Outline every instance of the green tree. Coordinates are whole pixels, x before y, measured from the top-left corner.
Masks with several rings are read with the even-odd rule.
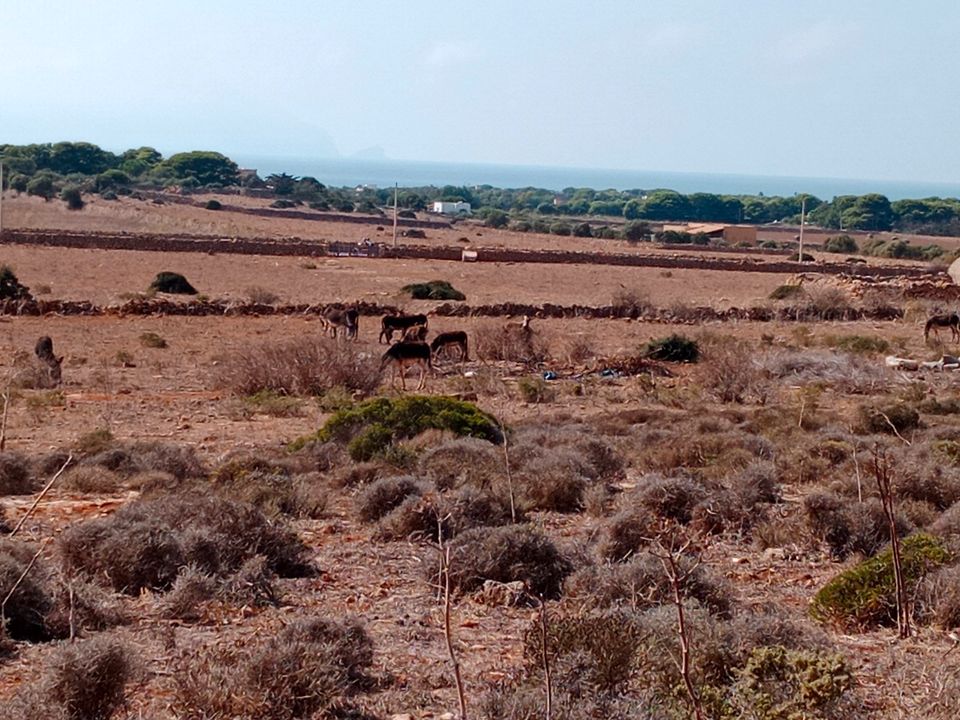
[[[880,194],[873,193],[857,197],[849,207],[842,211],[841,218],[844,227],[848,228],[875,231],[883,231],[890,230],[895,217],[889,199]]]
[[[636,220],[641,218],[643,213],[643,205],[638,199],[632,199],[622,205],[622,214],[625,219],[630,220]]]
[[[509,221],[509,216],[504,211],[494,208],[484,208],[482,212],[478,215],[483,219],[485,225],[492,228],[501,228],[506,226]]]
[[[577,237],[593,237],[592,229],[589,223],[584,222],[574,225],[573,230],[573,235]]]
[[[622,233],[624,239],[632,243],[639,242],[645,240],[649,237],[651,230],[649,223],[642,221],[630,221],[624,227]]]
[[[126,150],[120,157],[120,164],[119,168],[124,172],[131,176],[139,176],[144,174],[156,167],[163,159],[161,154],[155,149],[151,147],[144,146],[139,148]]]
[[[60,199],[64,201],[70,210],[80,210],[85,206],[80,189],[74,186],[67,186],[69,187],[64,187],[60,194]]]
[[[173,155],[162,162],[156,167],[170,172],[173,179],[179,180],[193,178],[201,185],[218,185],[225,186],[236,185],[239,181],[239,172],[236,163],[218,152],[206,151],[192,151]]]
[[[691,219],[692,213],[690,203],[686,196],[671,190],[657,190],[650,193],[643,202],[643,218],[650,220],[680,220]]]
[[[44,197],[44,200],[49,200],[55,196],[57,192],[57,187],[55,177],[47,173],[41,173],[30,180],[26,186],[26,191],[28,195]]]
[[[290,175],[286,173],[274,173],[267,176],[265,180],[268,187],[277,195],[283,196],[288,195],[292,195],[297,186],[298,180],[295,176]]]
[[[117,169],[111,169],[101,173],[96,177],[95,184],[95,188],[97,192],[102,192],[108,190],[112,190],[119,187],[128,187],[131,181],[129,176],[121,170]]]

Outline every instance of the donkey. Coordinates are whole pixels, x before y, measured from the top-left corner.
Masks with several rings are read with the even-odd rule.
[[[401,341],[393,344],[383,355],[381,359],[380,369],[382,373],[389,365],[392,370],[391,386],[395,386],[397,373],[399,372],[401,383],[401,389],[405,392],[405,372],[410,367],[419,366],[420,370],[419,384],[416,389],[421,390],[425,386],[427,371],[432,371],[431,354],[430,347],[424,342],[405,342]]]
[[[356,340],[358,335],[359,315],[358,311],[354,308],[344,308],[335,306],[331,306],[324,309],[320,317],[324,330],[330,333],[335,339],[338,333],[338,329],[343,328],[343,334],[346,338]]]
[[[925,343],[929,341],[929,334],[932,329],[939,339],[939,328],[949,327],[951,331],[951,336],[954,341],[960,341],[960,315],[955,312],[935,315],[929,318],[925,325],[924,332]]]
[[[425,342],[428,331],[427,325],[416,325],[407,329],[403,334],[401,342]]]
[[[402,332],[416,325],[421,325],[426,328],[428,324],[428,320],[425,314],[418,314],[416,315],[400,315],[396,316],[390,315],[384,316],[381,321],[381,331],[378,342],[392,342],[393,332]]]
[[[438,334],[431,343],[431,352],[435,358],[439,353],[451,347],[455,347],[459,350],[460,362],[468,361],[468,337],[466,332],[462,331],[453,331]]]
[[[52,339],[48,336],[42,336],[37,341],[35,347],[35,353],[39,361],[46,366],[47,372],[47,377],[44,384],[49,387],[56,387],[60,385],[62,380],[61,367],[63,356],[56,357],[53,350],[53,344]]]

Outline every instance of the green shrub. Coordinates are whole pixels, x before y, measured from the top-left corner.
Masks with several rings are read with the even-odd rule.
[[[149,286],[149,290],[173,294],[183,294],[196,295],[197,291],[187,280],[183,275],[173,272],[165,271],[157,274]]]
[[[784,300],[797,297],[803,293],[802,285],[797,284],[783,284],[773,290],[768,297],[774,300]]]
[[[463,293],[455,289],[449,282],[441,280],[435,280],[424,283],[418,283],[405,285],[400,289],[404,292],[409,293],[412,299],[429,300],[445,300],[462,301],[467,298]]]
[[[222,205],[217,199],[212,199],[207,201],[205,205],[205,209],[217,211],[222,209]]]
[[[822,651],[790,650],[781,646],[760,646],[752,651],[741,673],[735,689],[736,704],[744,711],[743,717],[752,717],[761,720],[786,720],[835,717],[832,712],[853,686],[853,676],[841,655]]]
[[[565,236],[570,236],[572,233],[572,227],[567,223],[562,221],[554,223],[549,226],[549,230],[550,234]]]
[[[896,403],[884,405],[870,405],[866,404],[858,406],[856,429],[858,433],[876,433],[899,434],[918,427],[920,422],[920,416],[916,409],[905,403]]]
[[[524,402],[531,404],[549,403],[554,399],[555,395],[554,389],[542,378],[538,376],[521,377],[518,381],[518,388],[520,395]]]
[[[801,256],[800,258],[799,252],[795,252],[788,256],[787,260],[797,262],[801,261]],[[815,257],[807,253],[803,253],[802,260],[804,262],[811,262],[815,261]]]
[[[497,443],[503,440],[495,419],[472,404],[449,397],[412,395],[398,398],[376,398],[334,414],[317,433],[299,438],[289,448],[296,451],[312,441],[326,442],[332,440],[348,443],[348,451],[355,461],[365,461],[382,454],[395,442],[411,438],[428,429],[447,430],[458,436],[476,437]]]
[[[886,340],[880,337],[860,335],[856,334],[852,335],[829,336],[824,339],[824,345],[843,351],[858,354],[888,353],[891,348],[890,343]]]
[[[834,236],[827,239],[823,245],[823,250],[827,252],[849,254],[858,253],[859,247],[856,241],[848,235],[844,235]]]
[[[643,349],[643,355],[648,358],[668,362],[693,363],[698,361],[700,354],[699,346],[697,342],[682,335],[674,334],[667,337],[655,339],[648,342]]]
[[[888,549],[833,578],[816,594],[810,609],[811,616],[818,621],[835,624],[851,631],[896,624],[896,597],[892,558],[892,550]],[[902,540],[900,545],[904,584],[912,593],[927,572],[948,562],[951,556],[939,540],[927,534],[916,534]]]

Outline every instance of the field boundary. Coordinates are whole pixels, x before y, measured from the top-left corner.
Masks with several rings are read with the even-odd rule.
[[[87,249],[106,249],[169,252],[190,252],[309,257],[340,256],[392,259],[420,259],[462,261],[464,248],[450,246],[400,245],[394,247],[381,243],[350,243],[307,240],[300,238],[227,238],[205,235],[89,232],[15,229],[0,232],[0,244],[10,244]],[[895,266],[871,266],[855,263],[801,263],[794,261],[769,261],[752,258],[722,258],[679,255],[628,254],[471,247],[477,262],[540,264],[576,264],[772,273],[780,274],[815,273],[819,274],[884,277],[943,277],[945,270],[932,271],[928,268]]]

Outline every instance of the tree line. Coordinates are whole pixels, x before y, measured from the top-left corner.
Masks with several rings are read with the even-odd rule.
[[[559,192],[533,187],[508,189],[484,185],[470,187],[447,185],[404,188],[399,194],[399,203],[406,211],[424,211],[436,200],[460,200],[471,203],[475,213],[493,227],[525,223],[539,226],[579,218],[621,223],[671,221],[764,224],[776,222],[799,223],[802,202],[806,200],[809,223],[837,230],[897,231],[939,235],[960,235],[960,200],[953,198],[928,198],[891,201],[881,194],[845,195],[825,201],[811,195],[776,196],[699,193],[684,194],[668,189],[596,189],[568,187]],[[117,154],[83,141],[22,145],[0,144],[0,160],[5,166],[4,187],[50,199],[57,196],[79,200],[82,193],[98,193],[109,199],[141,189],[159,189],[175,186],[184,189],[219,189],[237,186],[273,193],[279,208],[302,203],[319,210],[375,212],[393,202],[392,189],[328,187],[314,177],[275,173],[262,178],[254,172],[241,171],[235,162],[221,153],[210,151],[179,152],[166,158],[153,147],[140,147]]]

